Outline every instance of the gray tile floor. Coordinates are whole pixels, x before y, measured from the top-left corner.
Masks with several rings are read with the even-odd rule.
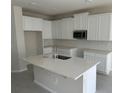
[[[30,70],[19,73],[12,73],[11,78],[11,93],[51,93],[41,87],[37,85],[33,82],[33,75],[32,71],[28,71]],[[97,92],[95,93],[112,93],[112,75],[110,74],[109,76],[101,75],[97,75]]]

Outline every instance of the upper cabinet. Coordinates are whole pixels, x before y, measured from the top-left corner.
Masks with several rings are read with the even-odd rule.
[[[40,18],[31,17],[27,16],[23,16],[23,28],[24,30],[37,31],[42,31],[42,19]]]
[[[73,20],[74,22],[73,18],[62,18],[64,19],[53,21],[52,22],[52,33],[53,39],[73,39],[73,34],[74,24]]]
[[[60,20],[54,20],[56,21],[52,21],[52,35],[53,39],[61,39],[62,37],[62,33],[61,35],[62,30],[61,32],[62,28],[62,24],[61,26],[62,21]]]
[[[80,14],[74,14],[74,18],[64,18],[60,20],[56,20],[52,21],[44,20],[40,18],[36,18],[27,16],[23,16],[23,29],[26,31],[42,31],[43,33],[43,39],[73,39],[73,31],[76,30],[87,30],[87,40],[93,40],[106,41],[110,41],[111,39],[111,13],[107,13],[101,14],[90,15],[87,13],[82,13]]]
[[[51,21],[45,20],[41,21],[43,22],[42,25],[43,38],[46,39],[52,39],[52,35],[51,26]]]
[[[42,35],[43,39],[52,39],[52,35],[51,26],[51,21],[41,19],[41,18],[30,17],[28,16],[23,16],[23,27],[24,31],[42,31]]]
[[[74,30],[87,30],[88,26],[88,13],[82,13],[80,14],[75,14],[74,17]]]
[[[104,14],[90,15],[89,14],[88,21],[88,35],[87,33],[88,36],[88,40],[97,40],[104,41],[108,41],[112,40],[111,37],[111,13],[104,13]]]
[[[65,18],[63,19],[62,20],[62,24],[61,22],[62,27],[61,32],[62,30],[61,35],[62,33],[62,39],[73,39],[73,35],[74,25],[74,19],[72,18]]]
[[[98,40],[99,39],[98,35],[99,37],[99,16],[97,15],[90,15],[88,18],[88,28],[87,39],[90,40]]]
[[[99,40],[104,40],[105,41],[112,40],[111,33],[112,35],[111,28],[111,20],[112,22],[111,18],[111,14],[109,13],[105,13],[107,14],[99,14]]]

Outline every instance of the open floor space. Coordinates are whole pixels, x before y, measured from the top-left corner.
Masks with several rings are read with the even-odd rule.
[[[12,73],[11,80],[12,78],[12,93],[51,93],[49,92],[43,88],[39,86],[33,82],[33,72],[28,70],[29,71],[26,71],[18,73]],[[97,82],[96,86],[97,90],[96,88],[97,92],[95,93],[112,93],[112,76],[111,74],[107,76],[105,75],[97,74],[97,79],[96,83]]]

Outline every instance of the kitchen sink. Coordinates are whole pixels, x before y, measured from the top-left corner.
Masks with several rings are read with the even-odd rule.
[[[64,60],[70,59],[71,57],[60,55],[56,55],[56,58]]]

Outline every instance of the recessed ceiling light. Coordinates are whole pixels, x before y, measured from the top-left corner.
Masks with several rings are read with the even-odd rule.
[[[84,0],[87,2],[92,2],[94,0]]]
[[[37,5],[37,3],[35,2],[31,2],[32,5]]]

